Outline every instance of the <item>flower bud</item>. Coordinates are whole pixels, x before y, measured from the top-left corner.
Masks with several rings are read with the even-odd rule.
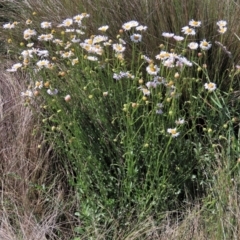
[[[71,100],[71,96],[70,95],[66,95],[64,99],[65,99],[66,102],[69,102]]]

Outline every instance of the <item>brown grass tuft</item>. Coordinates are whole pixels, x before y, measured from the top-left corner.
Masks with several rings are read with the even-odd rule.
[[[71,201],[66,194],[68,190],[61,174],[55,172],[52,162],[54,158],[51,147],[44,146],[43,137],[38,131],[38,116],[33,114],[29,108],[24,106],[24,99],[20,97],[20,92],[25,89],[25,84],[22,80],[23,76],[8,74],[1,66],[0,75],[0,172],[0,214],[1,218],[0,231],[0,239],[18,239],[30,240],[35,239],[44,240],[48,235],[48,239],[59,239],[55,237],[57,231],[62,235],[61,239],[64,239],[64,232],[67,225],[71,222],[71,227],[68,226],[68,230],[74,227],[72,213],[68,213],[71,208]]]

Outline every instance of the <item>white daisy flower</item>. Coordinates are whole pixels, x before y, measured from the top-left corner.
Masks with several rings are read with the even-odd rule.
[[[113,44],[113,50],[118,53],[124,52],[126,48],[127,47],[125,47],[121,44]]]
[[[173,37],[176,41],[180,41],[184,40],[184,37],[180,36],[175,36],[177,35],[173,36]]]
[[[94,37],[92,43],[94,44],[107,41],[108,39],[108,37],[106,36],[98,35]]]
[[[182,125],[186,122],[185,121],[183,118],[179,118],[179,119],[175,121],[176,125]]]
[[[171,57],[170,58],[163,60],[163,64],[164,66],[169,68],[173,68],[174,66],[175,59]]]
[[[136,27],[140,24],[136,21],[132,20],[132,21],[127,22],[122,25],[122,28],[125,30],[129,30],[133,27]]]
[[[174,36],[174,33],[163,32],[162,35],[163,37],[170,38]]]
[[[147,30],[147,26],[139,25],[141,26],[137,26],[136,29],[138,31],[146,31]]]
[[[32,20],[28,19],[27,19],[25,23],[28,25],[32,24]]]
[[[107,25],[101,27],[99,27],[98,30],[103,32],[107,32],[105,31],[110,27]]]
[[[212,44],[209,43],[211,42],[207,42],[206,39],[202,39],[204,40],[200,42],[200,48],[203,50],[207,50],[211,48]]]
[[[31,47],[35,44],[33,43],[29,43],[25,46],[30,47]]]
[[[29,40],[32,36],[36,35],[37,33],[35,30],[27,29],[23,32],[24,38],[25,40]]]
[[[227,21],[223,20],[221,20],[216,23],[219,27],[225,27],[227,25]]]
[[[201,25],[201,21],[198,21],[193,20],[189,21],[189,26],[196,27],[200,27]]]
[[[215,83],[209,82],[211,83],[205,83],[204,85],[205,89],[206,89],[210,92],[214,92],[212,91],[216,90],[217,87]]]
[[[170,134],[171,134],[172,137],[178,137],[180,133],[176,131],[178,130],[175,128],[170,128],[166,130],[168,131],[167,132]]]
[[[53,27],[52,26],[51,22],[47,22],[45,21],[41,23],[41,28],[45,29],[49,28]]]
[[[15,24],[13,23],[14,24],[8,23],[6,24],[4,24],[3,27],[5,29],[10,29],[15,28]]]
[[[148,74],[153,75],[157,75],[160,70],[161,69],[157,67],[157,65],[150,64],[146,69],[146,72],[147,70]]]
[[[179,60],[176,62],[176,66],[181,67],[183,67],[185,65],[191,67],[193,65],[191,61],[190,63],[189,59],[188,61],[187,58],[183,57],[178,57],[177,59]]]
[[[46,69],[49,65],[49,61],[44,59],[39,61],[35,64],[38,66],[39,70],[40,69],[44,67],[46,67]]]
[[[150,91],[147,89],[140,86],[140,87],[137,88],[140,89],[143,93],[144,96],[149,96],[150,95]]]
[[[87,59],[91,61],[98,61],[98,58],[94,56],[87,56]]]
[[[33,97],[34,94],[33,93],[31,90],[26,90],[26,92],[21,92],[21,96],[24,97]]]
[[[59,24],[58,27],[63,27],[61,26],[65,27],[68,27],[72,25],[73,23],[73,19],[69,18],[65,19],[62,23],[63,24]]]
[[[142,35],[140,34],[134,34],[130,36],[131,41],[137,43],[137,42],[141,42],[142,38]]]
[[[219,33],[223,34],[227,31],[227,27],[220,27],[218,30]]]
[[[73,56],[75,54],[71,51],[67,51],[69,52],[63,52],[61,55],[61,57],[65,58],[69,58]]]
[[[47,92],[49,95],[56,95],[58,92],[58,90],[56,89],[48,89]]]
[[[11,69],[7,69],[8,72],[16,72],[21,66],[22,68],[22,64],[21,63],[17,63],[13,65]]]
[[[162,51],[157,55],[154,57],[159,60],[159,59],[163,60],[169,58],[170,57],[170,53],[169,53],[165,51]]]
[[[195,35],[196,33],[194,29],[187,26],[186,26],[182,28],[182,32],[187,35]]]
[[[79,62],[78,58],[74,58],[76,59],[72,59],[71,62],[73,66]]]
[[[79,24],[81,24],[81,22],[84,17],[83,15],[79,14],[73,17],[74,22],[75,22]]]
[[[47,50],[37,50],[37,55],[41,57],[48,57],[49,55],[49,51]]]
[[[198,47],[198,43],[194,42],[190,42],[188,45],[188,47],[192,50],[196,50]]]
[[[53,39],[53,35],[51,34],[43,34],[39,36],[38,39],[40,41],[49,41]]]

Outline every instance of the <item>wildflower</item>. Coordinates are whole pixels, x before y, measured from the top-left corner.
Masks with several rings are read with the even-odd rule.
[[[41,23],[41,28],[45,29],[49,28],[53,27],[52,26],[51,22],[47,22],[45,21]]]
[[[24,35],[24,39],[27,40],[28,40],[33,36],[37,34],[35,30],[27,29],[26,29],[23,34]]]
[[[92,45],[90,44],[84,43],[80,43],[80,46],[84,49],[89,52],[91,52],[92,48]]]
[[[156,114],[163,114],[163,110],[161,109],[165,106],[161,103],[158,103],[157,105]]]
[[[113,50],[117,52],[118,53],[124,52],[126,48],[121,44],[113,44]]]
[[[163,37],[170,38],[174,36],[174,33],[170,33],[164,32],[162,34]]]
[[[71,100],[71,96],[70,95],[66,95],[64,98],[65,101],[68,102]]]
[[[178,133],[176,128],[170,128],[166,130],[168,131],[166,132],[170,133],[172,137],[176,137],[179,136],[179,131]]]
[[[213,91],[217,89],[215,88],[217,88],[215,83],[209,82],[211,83],[206,83],[204,84],[205,90],[206,88],[209,92],[213,92]]]
[[[160,70],[157,66],[157,65],[150,64],[146,69],[148,73],[148,74],[153,75],[157,75],[157,74],[159,71]]]
[[[223,34],[227,31],[227,27],[220,27],[218,30],[219,33]]]
[[[39,36],[38,39],[40,41],[49,41],[53,39],[53,35],[51,34],[43,34]]]
[[[164,66],[169,68],[173,68],[174,67],[174,63],[175,59],[171,57],[169,58],[164,60],[163,63]]]
[[[180,75],[177,71],[174,75],[174,78],[179,78]]]
[[[185,38],[184,37],[180,36],[175,36],[177,35],[173,36],[173,38],[177,41],[181,41]]]
[[[154,76],[153,81],[158,82],[158,84],[165,84],[166,83],[166,79],[162,77],[158,76]]]
[[[53,42],[54,43],[57,45],[63,46],[62,45],[64,44],[62,40],[58,39],[54,39]]]
[[[119,43],[125,45],[127,43],[121,38],[119,38]]]
[[[48,68],[49,64],[49,61],[44,59],[39,61],[35,64],[38,66],[39,70],[40,69],[44,67]]]
[[[78,23],[78,25],[82,25],[81,24],[82,19],[89,17],[90,15],[86,13],[81,13],[83,14],[79,14],[73,17],[74,22]]]
[[[65,27],[68,27],[72,25],[73,23],[73,19],[69,18],[65,19],[62,23],[63,24],[59,24],[58,27],[63,27],[61,26]]]
[[[94,56],[87,56],[87,59],[91,61],[98,61],[98,58]]]
[[[113,78],[117,80],[119,80],[123,78],[132,78],[133,80],[134,76],[135,75],[133,75],[128,72],[123,72],[121,70],[119,74],[115,73],[113,74]]]
[[[177,60],[176,66],[182,67],[184,65],[191,67],[193,64],[188,60],[184,57],[178,57],[178,62]]]
[[[33,89],[41,89],[43,86],[43,81],[38,82],[40,81],[36,81],[35,84],[35,88]]]
[[[181,118],[179,118],[179,119],[175,121],[176,125],[183,125],[185,122],[185,120]]]
[[[107,32],[105,31],[110,27],[107,25],[101,27],[99,27],[98,30],[103,32]]]
[[[58,92],[58,90],[56,89],[48,89],[47,92],[49,95],[56,95]]]
[[[227,21],[223,20],[221,20],[216,23],[219,27],[225,27],[227,25]]]
[[[104,92],[103,91],[103,95],[104,97],[108,96],[108,91]]]
[[[194,42],[190,42],[188,45],[188,47],[192,50],[196,50],[198,47],[198,43]]]
[[[75,22],[79,24],[81,24],[81,22],[83,18],[84,17],[80,14],[73,17],[74,22]]]
[[[150,64],[151,63],[154,61],[148,57],[149,56],[143,55],[142,54],[141,59],[143,59]]]
[[[15,72],[19,69],[18,68],[22,67],[22,64],[21,63],[17,63],[13,65],[11,69],[7,69],[8,72]]]
[[[74,60],[73,58],[71,62],[73,66],[79,62],[78,58],[75,58]]]
[[[107,38],[109,37],[105,36],[98,35],[94,37],[92,41],[92,44],[94,44],[107,41],[109,39]]]
[[[204,39],[204,40],[200,42],[200,48],[203,50],[207,50],[211,48],[212,44],[210,44],[210,43],[205,40],[207,39]]]
[[[201,25],[201,21],[198,21],[193,20],[189,21],[189,26],[196,27],[200,27]]]
[[[21,96],[24,97],[33,97],[33,92],[30,90],[26,90],[26,92],[21,92]]]
[[[26,24],[29,25],[32,23],[32,20],[28,19],[27,21],[26,19]]]
[[[146,31],[147,30],[147,26],[139,25],[141,26],[137,26],[136,29],[138,31]]]
[[[141,42],[142,38],[142,35],[138,34],[134,34],[130,36],[131,41],[136,42],[134,43]]]
[[[37,55],[41,57],[48,57],[49,55],[49,51],[47,50],[37,50]]]
[[[35,44],[33,43],[28,43],[26,46],[30,48],[31,47]]]
[[[170,53],[169,53],[165,51],[161,51],[158,55],[155,56],[156,59],[160,59],[163,60],[170,57]]]
[[[128,22],[123,24],[122,27],[124,30],[129,30],[133,27],[136,27],[140,24],[138,22],[133,20],[134,21],[130,21]]]
[[[69,58],[73,56],[75,54],[71,51],[67,51],[69,52],[63,52],[61,53],[61,57],[65,58]]]
[[[150,91],[148,89],[144,88],[141,86],[139,87],[138,87],[143,93],[144,96],[149,96],[150,95]]]
[[[196,33],[194,29],[192,28],[188,28],[190,27],[186,26],[182,28],[182,32],[187,35],[195,35]]]
[[[156,114],[160,114],[159,115],[163,114],[163,110],[161,109],[157,109],[156,112]]]
[[[80,42],[81,40],[80,39],[76,39],[76,35],[75,35],[71,38],[71,42],[76,43]]]
[[[161,84],[157,81],[148,81],[146,84],[146,85],[148,89],[152,88],[156,88],[157,86],[157,85]]]
[[[15,28],[15,24],[14,24],[6,23],[8,24],[4,24],[3,27],[5,29],[10,29]]]
[[[75,32],[75,29],[72,29],[68,28],[64,31],[67,33],[68,33],[71,32],[69,33]]]
[[[81,35],[85,34],[86,33],[79,29],[76,29],[76,33],[77,33]]]

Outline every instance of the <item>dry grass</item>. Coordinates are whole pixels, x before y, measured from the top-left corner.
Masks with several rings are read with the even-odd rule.
[[[38,121],[37,116],[33,114],[29,108],[24,107],[23,99],[20,97],[20,93],[24,88],[23,76],[13,76],[6,73],[1,66],[0,77],[0,156],[1,161],[0,168],[0,214],[1,218],[0,231],[0,239],[25,239],[23,240],[42,239],[56,239],[56,233],[61,234],[63,239],[66,226],[73,220],[72,213],[68,214],[71,208],[71,204],[66,192],[69,191],[63,184],[61,174],[55,172],[53,161],[54,158],[50,147],[44,146],[41,134],[32,134],[37,131]],[[68,226],[68,231],[72,228]],[[42,145],[41,149],[38,145]],[[71,223],[72,227],[75,224]]]

